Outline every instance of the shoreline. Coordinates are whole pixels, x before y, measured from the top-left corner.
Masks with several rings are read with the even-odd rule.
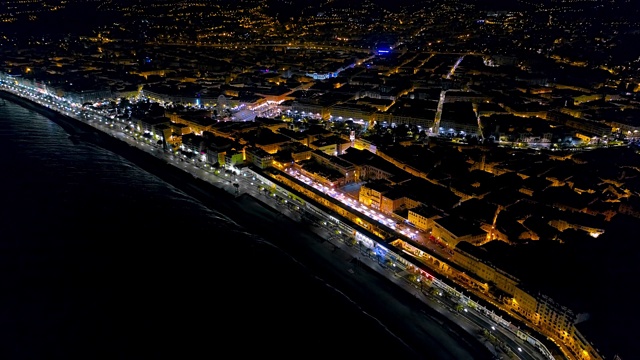
[[[452,332],[465,340],[476,359],[488,358],[488,350],[478,340],[432,308],[418,300],[385,277],[366,267],[358,268],[358,279],[346,271],[354,267],[345,259],[346,253],[336,254],[341,251],[338,247],[331,249],[324,244],[322,238],[305,225],[292,220],[258,199],[246,194],[236,197],[225,190],[198,178],[142,150],[128,144],[79,120],[71,118],[33,102],[1,90],[0,96],[45,116],[60,126],[72,136],[77,136],[82,140],[112,152],[198,200],[206,206],[226,216],[238,224],[244,229],[249,230],[275,245],[280,250],[300,261],[307,269],[346,294],[348,299],[356,299],[357,306],[383,320],[382,324],[390,330],[392,334],[401,334],[400,338],[410,344],[410,348],[418,351],[423,340],[420,334],[414,333],[405,325],[417,314],[396,314],[394,309],[380,300],[370,298],[382,292],[396,299],[402,306],[427,315],[441,324],[447,324],[436,331]],[[431,358],[426,352],[416,358]]]

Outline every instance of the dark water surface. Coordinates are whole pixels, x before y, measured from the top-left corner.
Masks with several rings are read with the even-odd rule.
[[[119,156],[89,143],[72,141],[63,129],[45,117],[7,101],[0,109],[0,175],[2,187],[0,214],[0,359],[57,359],[244,358],[257,356],[287,358],[378,358],[383,354],[395,354],[396,359],[409,359],[394,337],[375,325],[359,309],[289,257],[198,201]]]

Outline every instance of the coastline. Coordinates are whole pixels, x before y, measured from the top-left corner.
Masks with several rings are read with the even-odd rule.
[[[311,231],[304,225],[289,219],[258,199],[243,194],[237,198],[223,189],[202,180],[195,178],[186,172],[120,140],[77,120],[43,107],[26,99],[0,91],[0,96],[33,110],[51,119],[73,136],[78,136],[83,141],[89,142],[123,157],[143,169],[200,201],[206,206],[221,212],[243,227],[262,237],[284,252],[301,261],[305,267],[354,301],[364,312],[374,314],[392,333],[396,334],[418,352],[424,344],[424,333],[417,333],[407,326],[409,321],[424,314],[440,323],[447,323],[447,328],[469,342],[474,342],[469,345],[471,353],[477,354],[477,359],[489,358],[487,349],[472,336],[434,310],[374,271],[365,267],[359,268],[355,277],[347,271],[354,267],[345,253],[336,248],[331,248],[316,234]],[[415,358],[440,358],[429,355],[421,356],[417,354]],[[397,300],[399,304],[388,304],[392,297]],[[402,306],[402,312],[397,312],[397,306]]]

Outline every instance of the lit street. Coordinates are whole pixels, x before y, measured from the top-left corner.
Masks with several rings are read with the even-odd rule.
[[[296,222],[303,222],[304,205],[288,198],[286,194],[261,190],[261,182],[247,170],[237,170],[213,169],[210,165],[162,150],[154,141],[124,131],[125,124],[110,119],[94,111],[72,111],[77,106],[61,104],[31,92],[20,90],[17,95],[26,96],[41,104],[62,112],[66,115],[89,124],[95,128],[155,156],[160,159],[220,188],[237,196],[246,194],[264,203],[278,212]],[[474,311],[456,311],[456,304],[447,299],[438,299],[417,289],[416,285],[397,275],[398,271],[392,267],[382,266],[377,258],[373,258],[353,244],[348,235],[342,233],[328,216],[319,221],[320,226],[312,227],[313,231],[330,245],[330,251],[334,253],[338,251],[343,255],[338,258],[345,272],[352,275],[352,282],[364,286],[363,282],[375,283],[362,267],[367,267],[393,282],[409,294],[413,294],[421,303],[426,304],[443,316],[460,326],[483,344],[487,339],[482,334],[484,330],[491,329],[490,334],[503,343],[516,358],[529,359],[546,359],[543,355],[529,345],[524,343],[511,332],[500,327],[496,330],[492,329],[492,321]],[[290,175],[350,207],[354,211],[365,215],[437,251],[434,244],[424,240],[428,236],[410,226],[399,223],[383,214],[361,204],[356,200],[338,190],[321,185],[294,171],[289,171]],[[429,333],[431,337],[441,337],[433,326],[433,320],[425,314],[418,317],[413,315],[415,331]],[[473,358],[469,353],[456,353],[451,359]],[[452,352],[463,351],[452,343],[446,350]],[[505,350],[494,350],[497,357]]]

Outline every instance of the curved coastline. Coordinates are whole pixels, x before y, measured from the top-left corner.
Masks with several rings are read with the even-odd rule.
[[[336,254],[322,245],[319,236],[306,229],[305,225],[293,221],[279,213],[259,200],[245,194],[237,198],[226,191],[202,180],[198,179],[152,155],[129,145],[80,121],[54,111],[29,100],[0,90],[1,97],[44,115],[60,126],[72,136],[77,136],[82,140],[96,145],[123,157],[142,169],[156,176],[197,199],[207,206],[221,212],[246,229],[251,230],[294,258],[300,260],[303,265],[322,278],[326,283],[342,292],[366,313],[377,314],[373,319],[381,319],[383,326],[404,341],[413,349],[420,351],[425,339],[414,333],[405,322],[409,319],[406,314],[396,314],[394,309],[386,307],[383,299],[371,299],[372,295],[379,291],[391,294],[413,312],[425,314],[467,344],[468,351],[475,354],[477,359],[491,358],[488,349],[474,337],[446,318],[374,271],[364,267],[359,276],[371,281],[354,287],[355,280],[345,272],[351,265],[345,265],[344,260],[336,259]],[[414,358],[434,358],[433,356],[421,354]],[[372,291],[373,286],[383,288]]]
[[[79,135],[82,133],[92,129],[91,127],[83,123],[59,113],[49,108],[45,107],[30,100],[16,95],[1,89],[0,90],[0,98],[7,100],[34,111],[50,119],[60,126],[68,133],[71,135]]]

